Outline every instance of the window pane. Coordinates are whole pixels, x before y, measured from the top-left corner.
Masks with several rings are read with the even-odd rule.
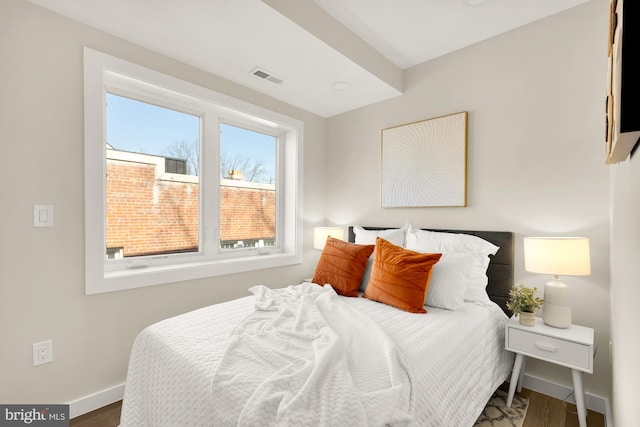
[[[226,124],[221,124],[220,163],[221,182],[220,193],[220,246],[224,249],[270,246],[275,245],[276,227],[276,150],[277,138],[272,136]]]
[[[198,178],[200,143],[200,119],[195,116],[112,94],[107,94],[106,207],[106,255],[108,259],[199,251],[199,182]]]

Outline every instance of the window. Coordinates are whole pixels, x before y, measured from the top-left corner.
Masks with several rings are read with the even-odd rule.
[[[200,117],[114,94],[106,90],[106,149],[105,218],[107,255],[112,247],[121,247],[122,258],[130,259],[145,256],[156,256],[177,253],[196,252],[200,251],[199,232],[199,217],[200,205],[198,171],[200,144]],[[187,175],[187,160],[191,166]],[[167,157],[180,155],[182,159]]]
[[[273,136],[231,125],[223,122],[220,127],[220,170],[222,177],[220,184],[220,243],[222,249],[235,249],[249,247],[268,247],[276,245],[276,155],[277,139]]]
[[[85,48],[85,225],[86,293],[91,294],[299,263],[301,259],[301,122],[134,64]]]
[[[165,157],[165,171],[169,173],[188,174],[187,172],[186,159],[177,159],[169,158]]]

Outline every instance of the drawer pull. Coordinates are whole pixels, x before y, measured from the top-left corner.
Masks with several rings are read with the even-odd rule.
[[[535,345],[537,348],[545,351],[554,352],[556,351],[556,347],[550,344],[540,343],[536,343]]]

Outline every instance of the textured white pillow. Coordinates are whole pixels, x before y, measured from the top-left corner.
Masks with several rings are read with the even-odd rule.
[[[464,310],[464,298],[467,287],[468,278],[465,273],[466,266],[468,263],[468,255],[459,253],[451,253],[449,254],[443,254],[439,261],[434,265],[428,287],[425,301],[425,305],[435,307],[451,310]]]
[[[500,247],[476,236],[457,233],[436,232],[418,229],[408,225],[405,248],[419,252],[451,254],[458,253],[467,255],[464,262],[459,265],[467,280],[464,301],[490,301],[486,291],[488,280],[486,273],[490,260],[488,256],[496,254]]]
[[[354,226],[353,229],[355,236],[355,244],[376,244],[376,238],[380,237],[395,245],[403,247],[405,243],[406,226],[395,229],[371,230],[367,230],[359,226]],[[364,292],[369,280],[373,262],[373,253],[369,259],[360,287],[360,291]]]
[[[453,252],[466,253],[479,253],[486,256],[493,255],[498,251],[499,247],[479,237],[471,235],[459,233],[436,232],[432,231],[422,230],[409,225],[406,234],[406,248],[422,252],[439,253],[449,253]]]

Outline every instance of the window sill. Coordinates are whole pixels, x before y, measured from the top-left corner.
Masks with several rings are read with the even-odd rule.
[[[103,272],[103,277],[86,277],[86,294],[89,295],[150,286],[218,276],[297,264],[302,263],[302,256],[298,254],[279,253],[250,256],[242,258],[221,259],[213,261],[194,262],[166,265],[153,265],[133,267],[115,271]]]

